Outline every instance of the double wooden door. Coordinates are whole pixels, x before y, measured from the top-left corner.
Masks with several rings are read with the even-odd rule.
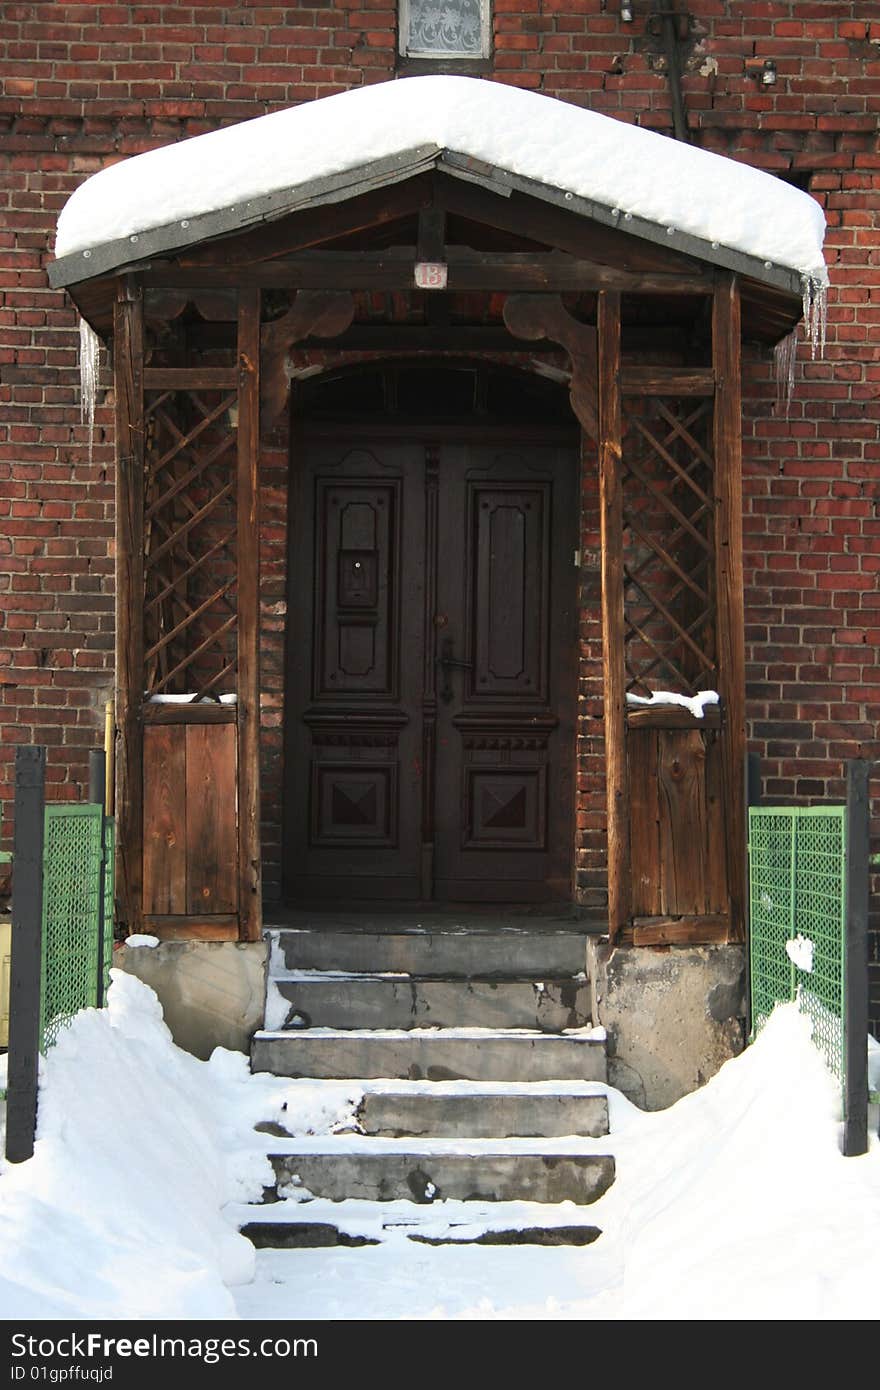
[[[285,887],[290,900],[538,903],[570,899],[572,877],[576,642],[577,459],[574,447],[490,438],[435,437],[419,444],[398,437],[324,436],[304,440],[292,492],[285,776]]]

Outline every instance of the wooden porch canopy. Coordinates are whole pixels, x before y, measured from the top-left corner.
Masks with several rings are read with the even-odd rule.
[[[450,149],[424,146],[298,187],[71,252],[50,265],[50,282],[67,287],[84,317],[113,346],[117,453],[117,805],[122,917],[162,934],[254,939],[260,931],[258,458],[261,436],[286,409],[290,351],[310,347],[345,354],[565,355],[572,408],[598,459],[601,514],[601,574],[610,933],[636,943],[737,940],[743,932],[745,819],[743,776],[745,748],[740,412],[740,339],[775,344],[802,316],[802,278],[797,270],[650,221]],[[660,687],[689,695],[714,688],[721,700],[700,722],[681,708],[627,705],[627,695]]]

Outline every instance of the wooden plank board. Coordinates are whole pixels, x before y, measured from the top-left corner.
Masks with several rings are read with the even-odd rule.
[[[709,732],[704,737],[706,748],[706,838],[707,848],[706,871],[706,908],[711,913],[722,913],[729,917],[730,907],[727,858],[727,823],[726,804],[724,796],[722,759],[723,753],[722,736],[717,732]]]
[[[657,732],[650,728],[628,731],[627,738],[630,800],[630,832],[632,875],[632,912],[637,915],[655,916],[661,912],[660,815],[657,760]]]
[[[713,362],[717,385],[714,408],[713,435],[715,465],[715,520],[716,620],[719,690],[726,713],[724,748],[724,800],[727,807],[727,838],[732,939],[744,939],[746,887],[746,827],[744,781],[746,750],[745,711],[745,668],[742,525],[741,368],[740,334],[741,316],[739,285],[734,273],[720,273],[713,301]]]
[[[144,374],[144,385],[147,390],[176,390],[183,391],[205,389],[229,389],[235,387],[237,377],[236,368],[196,367],[198,368],[146,368]]]
[[[186,912],[195,916],[238,911],[236,784],[236,731],[232,726],[188,725],[184,731],[186,743],[186,810],[187,878]]]
[[[701,914],[705,911],[706,845],[705,752],[702,736],[697,732],[673,730],[659,732],[657,774],[660,804],[660,856],[661,878],[660,909],[665,915]]]
[[[608,854],[609,931],[612,941],[628,921],[630,892],[629,813],[626,756],[624,634],[622,444],[620,380],[621,325],[619,293],[603,292],[598,299],[598,370],[599,461],[603,651],[604,731],[605,743]]]
[[[418,255],[411,247],[393,247],[371,252],[307,251],[291,257],[279,258],[238,269],[235,277],[240,287],[406,291],[414,289],[414,270],[417,260],[441,260],[448,265],[448,291],[454,293],[521,291],[594,292],[605,289],[652,294],[711,293],[711,277],[660,273],[639,274],[558,252],[477,252],[463,247],[447,246],[439,256]],[[144,275],[145,284],[180,295],[186,290],[222,288],[229,284],[229,270],[216,268],[192,269],[158,265]],[[681,394],[711,394],[714,384],[709,372],[709,391],[705,390],[707,374],[679,369],[643,369],[653,374],[677,370],[682,380]],[[168,311],[180,312],[174,299],[166,298]],[[163,308],[163,301],[156,299],[156,310]],[[670,393],[664,384],[658,393]],[[437,209],[422,209],[422,215]]]
[[[115,525],[116,579],[116,677],[115,700],[118,747],[116,793],[117,845],[116,890],[120,919],[134,931],[139,931],[142,908],[143,841],[142,694],[144,689],[143,630],[144,576],[143,539],[144,420],[143,405],[143,333],[142,292],[132,276],[119,279],[114,310],[114,355],[116,470],[116,521]]]
[[[174,703],[148,703],[144,706],[143,717],[145,725],[219,724],[236,722],[236,705],[212,703]]]
[[[185,731],[183,726],[160,725],[144,729],[144,832],[143,857],[144,913],[183,914],[187,908],[187,874],[186,760]]]
[[[242,940],[258,940],[261,928],[261,861],[259,813],[259,739],[260,711],[259,638],[259,502],[258,471],[260,424],[260,290],[241,290],[239,303],[238,344],[240,369],[237,450],[238,679],[237,690],[238,841],[235,854],[238,871],[237,901]]]
[[[719,706],[709,706],[705,709],[703,718],[698,719],[682,706],[627,706],[626,722],[629,729],[633,730],[646,728],[687,729],[702,731],[706,729],[717,729],[721,727],[721,712]]]
[[[681,944],[708,944],[726,941],[729,929],[729,918],[725,915],[702,914],[672,918],[644,919],[634,919],[632,931],[632,944],[638,946]]]
[[[214,917],[191,917],[186,915],[178,917],[164,916],[146,916],[143,924],[150,932],[161,940],[174,940],[233,941],[238,939],[238,918],[227,914]]]
[[[675,367],[629,366],[623,369],[623,395],[698,396],[713,396],[715,389],[715,379],[713,369],[691,369]]]

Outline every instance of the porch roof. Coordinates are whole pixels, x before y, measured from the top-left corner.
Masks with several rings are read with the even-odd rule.
[[[429,76],[378,84],[303,104],[122,161],[89,178],[70,198],[59,218],[55,261],[48,267],[52,287],[68,286],[308,208],[343,201],[434,167],[506,197],[517,191],[631,235],[738,273],[791,295],[815,295],[828,280],[822,252],[825,218],[812,197],[749,166],[551,98],[481,79]]]

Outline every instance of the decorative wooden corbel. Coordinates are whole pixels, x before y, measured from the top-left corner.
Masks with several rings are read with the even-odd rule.
[[[354,299],[349,291],[299,290],[291,308],[282,317],[264,324],[261,330],[261,405],[263,426],[270,425],[283,411],[289,394],[290,382],[285,370],[286,357],[293,345],[312,335],[331,338],[343,333],[351,324],[354,314]]]
[[[503,312],[505,325],[513,336],[532,341],[545,338],[561,345],[568,354],[571,364],[570,396],[572,407],[584,431],[594,440],[598,440],[598,396],[597,333],[595,328],[581,323],[568,312],[558,294],[516,294],[507,296]]]

